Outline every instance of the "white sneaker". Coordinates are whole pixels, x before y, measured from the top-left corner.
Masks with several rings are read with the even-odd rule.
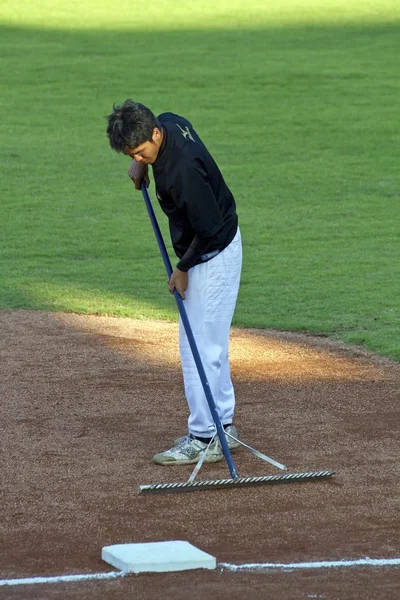
[[[240,448],[240,444],[231,438],[227,435],[226,434],[226,439],[228,443],[229,448],[231,452]],[[238,438],[238,433],[236,427],[232,425],[230,425],[225,429],[226,433],[233,435],[236,438]],[[177,438],[174,442],[175,447],[176,446],[180,446],[179,445],[186,436],[184,436]]]
[[[206,450],[208,445],[194,438],[184,435],[174,447],[161,453],[156,454],[153,458],[153,460],[156,464],[165,465],[181,465],[197,463],[202,455]],[[223,454],[219,440],[216,438],[211,444],[207,452],[204,462],[214,463],[222,460]]]

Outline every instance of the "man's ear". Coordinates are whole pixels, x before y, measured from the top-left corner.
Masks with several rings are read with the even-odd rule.
[[[159,142],[162,136],[160,129],[159,130],[156,126],[153,130],[152,139],[155,142]]]

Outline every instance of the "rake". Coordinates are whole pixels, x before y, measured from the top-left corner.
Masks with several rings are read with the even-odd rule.
[[[208,489],[230,489],[247,486],[257,486],[267,484],[302,482],[312,481],[330,478],[335,474],[331,471],[323,471],[262,476],[258,477],[239,477],[227,440],[227,435],[233,439],[263,461],[267,462],[281,470],[286,471],[287,467],[262,453],[226,432],[222,426],[205,372],[182,299],[175,289],[174,295],[203,388],[210,411],[215,424],[224,455],[230,474],[230,479],[208,480],[199,480],[195,479],[203,463],[212,440],[187,481],[183,483],[159,483],[140,486],[139,492],[143,494],[174,492],[187,492]],[[141,182],[141,189],[145,203],[167,273],[170,279],[173,270],[145,183]]]

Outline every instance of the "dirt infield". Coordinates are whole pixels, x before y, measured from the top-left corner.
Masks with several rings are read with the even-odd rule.
[[[159,467],[150,462],[153,454],[170,446],[173,439],[186,432],[186,406],[182,391],[175,324],[102,317],[18,311],[0,311],[1,346],[0,411],[2,454],[0,579],[112,571],[100,558],[102,546],[116,543],[184,539],[215,555],[220,563],[289,562],[399,557],[400,553],[399,466],[399,433],[400,365],[325,339],[299,335],[243,330],[232,331],[231,362],[237,397],[236,424],[242,439],[289,466],[290,471],[335,470],[336,478],[330,482],[154,496],[138,496],[139,484],[186,480],[192,467]],[[141,576],[111,581],[0,588],[0,598],[110,598],[114,599],[200,598],[336,598],[357,599],[400,597],[400,568],[353,568],[346,570],[253,573],[205,572]],[[278,473],[243,450],[234,455],[241,476]],[[203,466],[202,478],[229,477],[225,463]]]

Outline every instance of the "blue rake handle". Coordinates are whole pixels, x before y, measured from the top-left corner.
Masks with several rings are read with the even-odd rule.
[[[209,407],[211,413],[218,433],[222,448],[230,473],[232,480],[239,477],[229,448],[221,421],[217,412],[213,397],[192,331],[182,299],[176,290],[174,290],[174,295],[185,330],[201,381]],[[145,184],[142,182],[141,189],[146,206],[150,219],[159,247],[168,276],[171,277],[172,273],[172,267],[165,245],[149,195]]]

